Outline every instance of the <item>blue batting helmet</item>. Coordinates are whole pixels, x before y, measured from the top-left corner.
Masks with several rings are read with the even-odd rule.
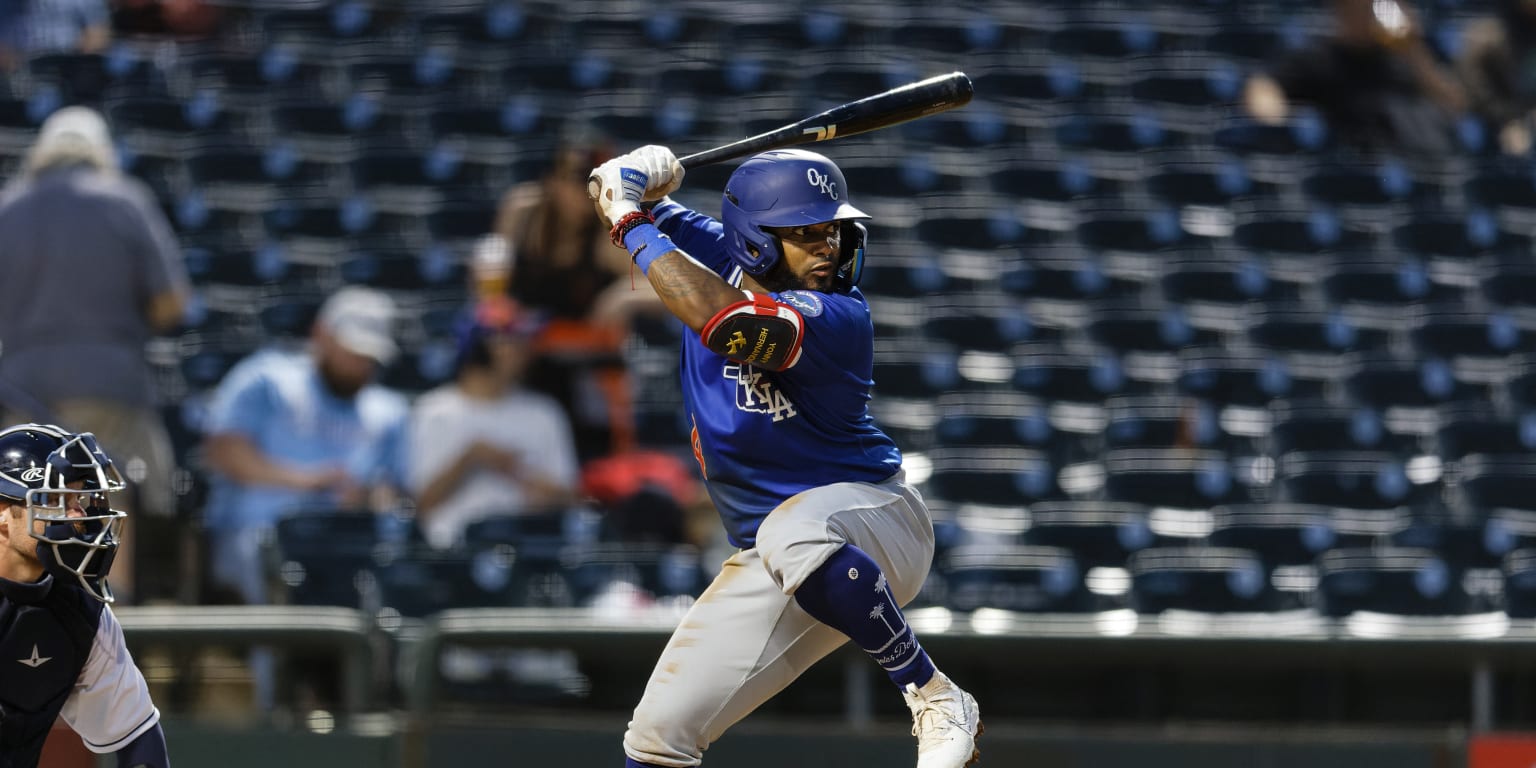
[[[838,166],[821,154],[799,149],[784,149],[761,153],[746,161],[735,170],[727,182],[723,197],[722,218],[729,254],[749,275],[760,276],[772,269],[784,256],[779,239],[762,228],[805,226],[836,220],[869,219],[868,215],[850,204],[846,181]]]

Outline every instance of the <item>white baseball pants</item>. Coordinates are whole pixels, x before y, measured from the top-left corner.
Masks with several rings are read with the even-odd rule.
[[[884,483],[841,483],[805,491],[785,501],[761,524],[755,549],[738,552],[725,562],[721,572],[684,617],[660,656],[624,738],[625,752],[631,759],[663,767],[699,766],[703,751],[729,728],[787,686],[812,665],[847,641],[846,636],[806,615],[791,596],[802,581],[847,542],[859,547],[882,568],[899,605],[913,600],[927,576],[935,548],[930,515],[920,495],[899,472]]]

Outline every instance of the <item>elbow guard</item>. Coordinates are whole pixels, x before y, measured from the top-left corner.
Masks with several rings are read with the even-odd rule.
[[[799,361],[804,326],[802,316],[794,308],[776,302],[768,296],[753,293],[751,298],[725,307],[707,322],[700,333],[706,347],[732,360],[774,371],[786,370]]]

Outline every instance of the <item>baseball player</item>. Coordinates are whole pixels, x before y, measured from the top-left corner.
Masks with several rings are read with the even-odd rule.
[[[867,304],[856,285],[862,265],[866,214],[851,205],[843,174],[827,157],[803,150],[778,150],[757,155],[738,167],[727,182],[719,221],[665,198],[681,184],[684,170],[668,148],[648,145],[594,168],[590,191],[615,240],[626,247],[669,310],[697,334],[683,343],[681,374],[695,455],[731,542],[739,549],[683,619],[658,661],[624,738],[627,768],[699,766],[703,751],[724,732],[848,639],[867,652],[901,690],[913,714],[919,768],[958,768],[975,763],[981,726],[976,700],[936,669],[901,613],[926,579],[935,546],[931,521],[923,500],[905,478],[898,449],[866,411],[872,384],[873,329]]]
[[[113,600],[106,578],[116,553],[125,514],[112,508],[111,496],[127,487],[91,433],[74,434],[52,425],[24,424],[0,431],[0,671],[0,768],[34,768],[56,718],[62,717],[94,753],[116,753],[119,768],[168,768],[169,762],[163,733],[144,679],[125,646],[122,630],[107,604]]]

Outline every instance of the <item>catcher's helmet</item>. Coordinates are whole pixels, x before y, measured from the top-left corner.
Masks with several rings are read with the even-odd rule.
[[[761,277],[783,258],[782,246],[778,238],[762,228],[806,226],[836,220],[848,222],[843,236],[840,272],[850,272],[842,277],[849,286],[858,279],[852,272],[862,258],[864,231],[854,220],[871,218],[851,204],[844,175],[832,161],[821,154],[799,149],[785,149],[765,152],[752,157],[737,168],[727,182],[722,202],[722,221],[730,256],[748,274]]]
[[[127,489],[123,479],[91,433],[72,433],[53,425],[23,424],[0,431],[0,498],[26,505],[28,529],[37,541],[37,557],[47,570],[57,578],[73,579],[94,598],[109,603],[114,599],[106,578],[116,554],[126,513],[112,508],[110,495]],[[40,535],[36,530],[36,521],[45,523]]]

